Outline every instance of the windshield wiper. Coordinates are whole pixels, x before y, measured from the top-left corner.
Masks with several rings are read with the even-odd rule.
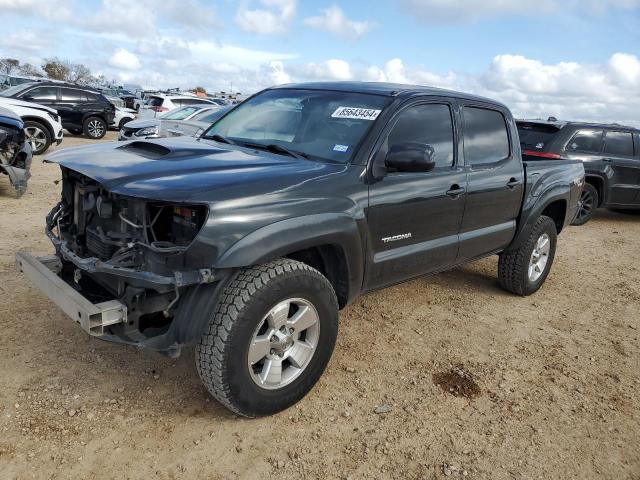
[[[237,145],[234,141],[227,138],[219,134],[215,134],[211,136],[203,136],[202,138],[216,141],[222,143],[234,145]]]
[[[302,159],[309,159],[309,155],[303,152],[292,150],[277,144],[266,144],[268,145],[257,143],[243,143],[243,146],[250,148],[260,149],[269,151],[274,153],[278,153],[288,155],[295,158]]]

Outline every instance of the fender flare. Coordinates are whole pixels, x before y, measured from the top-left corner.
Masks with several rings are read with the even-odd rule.
[[[528,237],[534,224],[546,208],[552,203],[559,200],[564,200],[567,204],[567,208],[569,208],[570,202],[570,192],[568,187],[558,185],[545,192],[541,197],[535,197],[536,201],[531,206],[527,206],[527,210],[522,213],[525,219],[512,242],[506,250],[510,251],[518,249]],[[565,225],[573,219],[567,219],[570,214],[568,211],[565,220]]]
[[[359,228],[356,219],[345,213],[323,213],[291,218],[267,225],[245,236],[221,255],[213,267],[217,269],[234,269],[262,263],[308,248],[329,245],[340,247],[345,257],[348,279],[348,300],[354,299],[361,291],[364,275],[365,252]]]

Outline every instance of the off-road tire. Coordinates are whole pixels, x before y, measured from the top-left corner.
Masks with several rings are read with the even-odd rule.
[[[526,241],[517,249],[504,252],[499,256],[498,271],[499,283],[503,289],[522,296],[527,296],[536,292],[545,281],[551,269],[555,255],[557,240],[556,226],[553,220],[546,216],[540,216],[533,226]],[[547,263],[543,273],[536,281],[531,281],[528,272],[529,265],[535,245],[540,237],[545,233],[549,236],[551,245]]]
[[[195,351],[196,366],[199,376],[210,393],[222,404],[237,414],[248,417],[257,417],[273,414],[292,406],[309,392],[323,373],[334,349],[338,330],[338,302],[332,285],[319,271],[303,263],[287,259],[279,259],[272,262],[243,269],[229,282],[210,316],[209,323]],[[260,388],[251,377],[247,363],[249,346],[256,328],[265,316],[278,302],[291,297],[304,298],[314,306],[318,314],[320,325],[319,338],[315,352],[302,372],[293,382],[274,390]]]
[[[97,140],[103,138],[106,134],[108,126],[106,122],[102,118],[95,116],[93,116],[86,119],[83,124],[83,132],[85,136],[91,139]]]
[[[32,132],[37,134],[39,142],[39,147],[32,150],[33,155],[40,155],[46,152],[50,146],[52,142],[51,134],[47,126],[42,123],[37,121],[28,120],[24,122],[24,129],[29,136]]]
[[[576,214],[576,218],[572,221],[572,225],[579,226],[586,224],[593,216],[599,204],[599,197],[598,190],[591,184],[585,182],[581,196],[581,206]],[[582,206],[582,202],[588,201],[590,205],[589,211],[585,211],[586,206]]]

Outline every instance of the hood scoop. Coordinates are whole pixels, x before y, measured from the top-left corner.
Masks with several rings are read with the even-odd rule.
[[[155,159],[163,157],[171,153],[171,149],[156,143],[140,141],[135,141],[116,148],[123,150],[142,156],[146,158]]]

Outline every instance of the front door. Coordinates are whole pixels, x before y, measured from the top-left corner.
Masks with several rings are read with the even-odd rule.
[[[466,172],[457,164],[457,142],[456,125],[453,105],[445,102],[430,102],[425,100],[409,104],[397,114],[384,135],[374,161],[383,173],[369,188],[369,206],[367,212],[370,251],[368,257],[365,290],[379,288],[427,273],[445,269],[454,263],[458,248],[458,234],[463,213],[466,187]],[[413,142],[431,146],[435,151],[436,168],[429,172],[396,172],[384,168],[384,159],[391,146],[407,142]]]
[[[640,191],[640,152],[634,152],[634,146],[632,133],[623,131],[606,131],[605,133],[602,157],[603,162],[610,165],[611,169],[608,182],[609,188],[608,205],[618,205],[622,206],[635,205]]]

